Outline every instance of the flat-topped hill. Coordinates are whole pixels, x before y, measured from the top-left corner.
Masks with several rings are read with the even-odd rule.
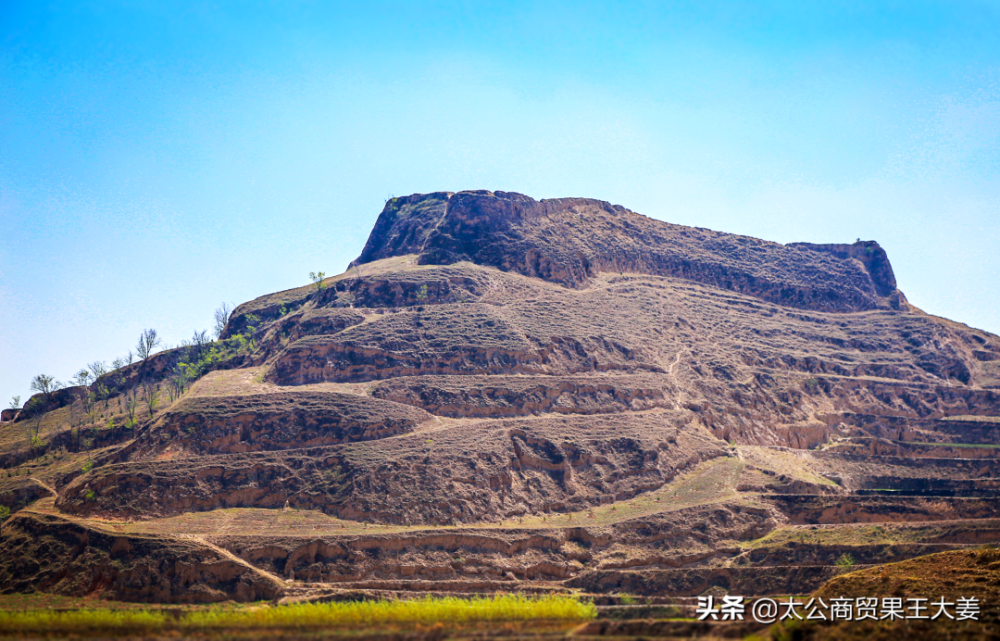
[[[784,305],[828,311],[856,311],[890,307],[898,310],[904,303],[885,251],[873,240],[849,245],[779,244],[753,238],[657,221],[604,201],[582,198],[562,198],[537,201],[520,193],[479,191],[419,194],[388,200],[357,263],[362,264],[388,257],[416,254],[420,264],[451,264],[465,260],[575,287],[585,286],[599,272],[648,274],[683,278],[750,295]]]
[[[342,598],[348,590],[451,592],[570,589],[689,597],[726,588],[746,594],[807,593],[838,573],[842,555],[870,565],[1000,540],[1000,337],[907,306],[884,253],[873,241],[848,245],[787,245],[656,221],[601,201],[578,199],[535,200],[516,194],[480,191],[409,196],[388,201],[361,256],[347,272],[309,285],[259,297],[237,307],[218,341],[172,349],[105,375],[95,384],[44,395],[0,424],[0,502],[17,511],[0,538],[0,589],[127,595],[129,585],[144,586],[136,598],[182,601],[291,597]],[[171,562],[197,548],[197,568]]]

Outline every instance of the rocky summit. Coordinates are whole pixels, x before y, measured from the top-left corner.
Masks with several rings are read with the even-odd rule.
[[[389,199],[361,253],[344,274],[240,304],[217,341],[184,345],[106,373],[91,384],[38,395],[0,422],[0,501],[14,512],[1,531],[0,590],[175,603],[332,598],[345,593],[477,593],[515,590],[650,595],[689,609],[689,598],[718,590],[750,596],[812,592],[847,567],[880,564],[1000,541],[1000,337],[915,309],[898,289],[889,259],[878,243],[788,245],[653,220],[608,202],[578,198],[538,200],[512,192],[467,191]]]

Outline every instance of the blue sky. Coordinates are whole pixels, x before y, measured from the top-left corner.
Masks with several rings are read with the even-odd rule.
[[[535,197],[586,196],[607,200],[656,218],[780,241],[844,242],[875,238],[888,250],[902,291],[923,310],[1000,333],[1000,3],[590,2],[189,2],[20,2],[0,0],[0,392],[27,397],[29,378],[43,371],[64,380],[92,359],[110,360],[132,348],[143,328],[153,327],[173,344],[210,325],[213,308],[306,283],[308,271],[339,272],[359,253],[387,195],[482,188],[518,191]]]

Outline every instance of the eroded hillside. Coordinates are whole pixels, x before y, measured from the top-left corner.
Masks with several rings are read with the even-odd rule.
[[[549,589],[694,595],[716,586],[757,594],[813,590],[838,571],[835,562],[846,553],[860,563],[877,563],[999,540],[1000,338],[914,309],[897,289],[888,257],[874,241],[842,245],[779,244],[656,221],[600,201],[569,199],[538,201],[516,194],[460,191],[389,200],[361,256],[347,272],[313,285],[261,297],[237,307],[220,341],[165,352],[105,376],[97,410],[83,411],[85,388],[70,388],[39,399],[0,426],[0,500],[17,511],[3,529],[3,544],[21,559],[0,561],[0,589],[127,593],[125,586],[159,571],[153,560],[199,548],[198,571],[171,574],[171,589],[142,588],[135,598],[177,600],[323,595],[341,589],[477,591],[536,585]],[[140,387],[159,390],[160,407],[134,409],[135,424],[128,429],[129,397]],[[68,568],[94,579],[65,579]],[[178,371],[192,378],[177,388]]]

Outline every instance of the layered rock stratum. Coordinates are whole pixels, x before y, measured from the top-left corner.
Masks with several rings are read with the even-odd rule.
[[[264,296],[239,306],[216,344],[174,349],[107,375],[89,389],[73,388],[35,400],[0,424],[0,501],[16,510],[3,528],[0,588],[164,601],[324,597],[350,590],[464,592],[534,589],[691,596],[713,589],[738,589],[748,594],[807,593],[838,572],[837,560],[876,564],[1000,540],[1000,337],[916,310],[899,290],[887,255],[877,243],[787,245],[654,220],[601,201],[574,198],[537,201],[516,193],[472,191],[416,195],[388,200],[362,253],[346,272],[321,283]],[[123,429],[131,396],[159,385],[160,408],[138,409],[136,426]],[[167,384],[198,362],[197,377],[182,393]],[[95,412],[84,409],[86,393],[99,393]]]

